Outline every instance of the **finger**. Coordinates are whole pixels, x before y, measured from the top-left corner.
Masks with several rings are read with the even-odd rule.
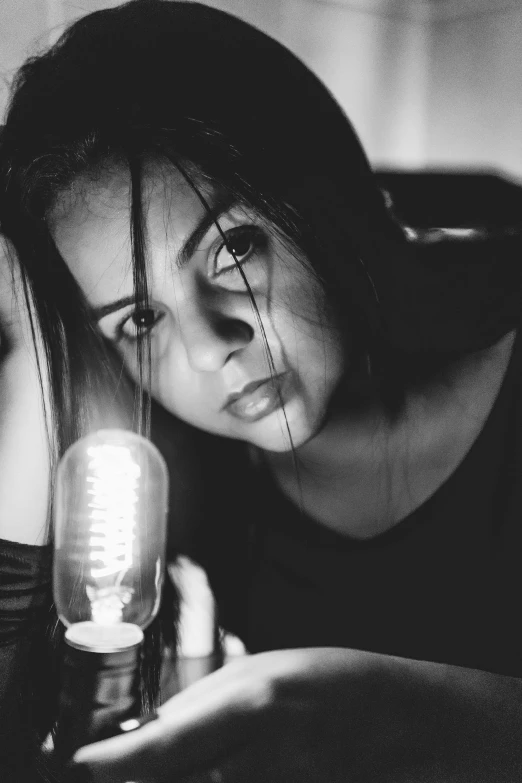
[[[147,779],[162,780],[166,778],[170,781],[182,778],[197,768],[211,768],[215,760],[243,745],[268,723],[268,710],[264,708],[266,700],[261,688],[257,688],[234,666],[235,671],[230,673],[223,669],[205,678],[173,698],[158,711],[158,719],[131,734],[112,738],[83,748],[76,753],[74,760],[90,769],[93,780],[100,783]]]

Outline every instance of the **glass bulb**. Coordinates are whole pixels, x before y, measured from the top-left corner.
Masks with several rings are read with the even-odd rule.
[[[75,646],[85,649],[113,650],[141,642],[142,632],[158,612],[165,566],[166,518],[168,499],[168,472],[163,458],[150,441],[130,431],[112,429],[99,431],[76,442],[63,455],[57,470],[55,505],[54,599],[60,619],[68,628],[66,639]]]

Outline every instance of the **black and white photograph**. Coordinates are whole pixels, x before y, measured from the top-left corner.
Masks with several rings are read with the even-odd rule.
[[[522,0],[0,0],[0,783],[519,783],[522,779],[522,221]]]

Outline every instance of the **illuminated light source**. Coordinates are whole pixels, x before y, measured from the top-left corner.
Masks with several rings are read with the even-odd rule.
[[[54,597],[59,617],[67,628],[65,638],[69,650],[64,667],[61,716],[62,755],[70,754],[75,747],[110,733],[116,719],[126,719],[136,710],[137,664],[143,632],[158,612],[165,569],[166,517],[168,498],[168,475],[164,461],[157,449],[146,439],[132,432],[121,430],[101,430],[78,441],[69,448],[60,461],[57,472],[54,515],[55,519]]]

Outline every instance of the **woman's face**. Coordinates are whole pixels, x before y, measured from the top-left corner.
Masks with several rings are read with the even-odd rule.
[[[340,336],[329,319],[322,290],[303,263],[257,215],[214,192],[206,194],[213,215],[212,219],[197,195],[178,172],[151,170],[146,180],[145,205],[149,304],[135,307],[129,222],[129,175],[117,170],[93,182],[80,182],[62,198],[53,215],[53,232],[57,246],[93,309],[101,331],[117,348],[134,378],[138,377],[136,342],[146,332],[150,337],[152,361],[151,394],[168,410],[185,421],[209,432],[249,442],[265,450],[282,452],[290,449],[289,428],[295,448],[308,441],[320,430],[331,396],[344,371]],[[231,251],[235,254],[253,294],[258,310],[257,314]],[[215,223],[216,217],[226,242]]]

